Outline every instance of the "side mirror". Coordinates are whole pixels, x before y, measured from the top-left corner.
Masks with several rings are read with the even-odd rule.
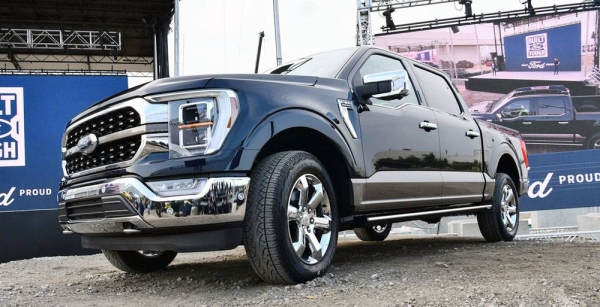
[[[376,73],[363,76],[363,85],[355,87],[358,95],[365,99],[368,99],[372,97],[384,100],[398,99],[408,95],[405,85],[407,76],[407,72],[402,70],[392,71],[380,73]]]
[[[498,120],[498,121],[502,122],[502,118],[503,118],[502,114],[498,113],[497,112],[496,116]]]

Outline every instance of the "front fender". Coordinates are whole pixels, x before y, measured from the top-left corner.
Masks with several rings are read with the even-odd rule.
[[[246,139],[244,143],[244,153],[242,159],[246,165],[249,163],[253,164],[260,151],[267,143],[272,138],[283,131],[294,128],[308,128],[319,132],[333,142],[344,156],[346,164],[358,174],[364,174],[364,165],[361,165],[362,157],[362,152],[359,141],[352,138],[349,132],[340,130],[339,126],[344,124],[338,119],[339,124],[320,115],[305,109],[285,109],[269,115],[255,127]]]

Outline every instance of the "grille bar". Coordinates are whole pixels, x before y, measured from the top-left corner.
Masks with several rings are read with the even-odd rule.
[[[126,200],[121,195],[116,195],[112,196],[107,196],[100,198],[87,199],[74,202],[70,202],[64,203],[65,210],[65,214],[59,214],[59,220],[73,220],[88,220],[108,218],[132,216],[136,214],[135,210],[128,205]]]
[[[94,134],[99,137],[135,127],[140,126],[141,122],[140,114],[131,107],[125,107],[100,116],[95,117],[80,124],[71,130],[67,136],[66,141],[66,147],[69,148],[76,146],[80,138],[88,134]]]
[[[65,146],[68,150],[64,156],[65,166],[65,170],[68,175],[95,168],[132,160],[142,145],[142,135],[145,131],[145,128],[141,126],[141,118],[139,113],[133,108],[129,106],[123,107],[98,116],[92,117],[68,129],[65,138]],[[96,146],[91,153],[85,155],[80,152],[77,147],[79,140],[91,134],[101,140]]]

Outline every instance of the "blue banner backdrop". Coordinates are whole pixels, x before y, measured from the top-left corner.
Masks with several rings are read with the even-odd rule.
[[[56,196],[62,175],[61,162],[61,138],[68,121],[91,104],[127,88],[127,76],[42,76],[0,75],[0,179],[0,212],[46,209],[57,209]]]
[[[528,193],[520,198],[520,211],[531,211],[600,206],[600,150],[582,150],[568,152],[532,155],[529,158],[531,168],[529,172],[530,186]]]
[[[505,37],[504,37],[506,68],[507,71],[554,71],[554,58],[558,58],[560,62],[559,71],[581,71],[581,23],[570,25]]]

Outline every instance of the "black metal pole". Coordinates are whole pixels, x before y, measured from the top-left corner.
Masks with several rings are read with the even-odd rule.
[[[594,57],[594,67],[599,68],[600,61],[599,57],[600,45],[600,11],[596,11],[596,31],[595,36]]]
[[[258,72],[259,65],[261,52],[263,37],[264,39],[264,31],[260,31],[262,32],[259,32],[259,41],[257,55],[255,69],[255,73],[259,73]]]

